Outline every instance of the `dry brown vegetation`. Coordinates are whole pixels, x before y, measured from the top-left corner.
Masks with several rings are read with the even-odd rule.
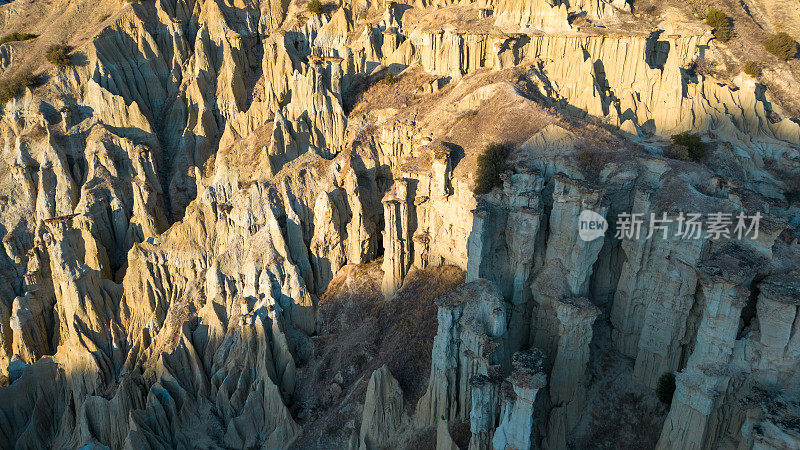
[[[4,104],[12,100],[22,93],[25,87],[30,87],[35,85],[36,79],[35,77],[28,73],[19,73],[19,74],[0,80],[0,104]]]
[[[402,287],[393,298],[384,299],[380,292],[381,273],[379,261],[364,265],[351,265],[341,269],[320,299],[321,330],[314,340],[315,351],[310,364],[301,369],[297,406],[308,409],[308,421],[315,423],[309,428],[335,435],[352,416],[343,399],[347,397],[363,402],[368,380],[374,370],[386,364],[402,388],[407,408],[413,408],[426,387],[430,369],[432,345],[437,326],[435,298],[450,291],[464,281],[464,271],[451,266],[437,267],[421,270],[414,270],[408,274]]]
[[[577,162],[583,173],[589,180],[596,180],[602,170],[611,160],[611,153],[602,151],[595,147],[590,147],[582,146],[578,148],[577,157]]]

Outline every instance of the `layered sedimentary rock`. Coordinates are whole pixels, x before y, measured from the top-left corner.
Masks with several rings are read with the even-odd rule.
[[[742,310],[746,306],[749,293],[748,285],[752,280],[754,270],[761,261],[754,255],[749,255],[750,249],[728,248],[726,252],[701,263],[701,278],[702,294],[705,311],[697,333],[696,344],[684,370],[677,375],[675,397],[659,443],[662,448],[679,446],[703,448],[715,441],[717,429],[715,421],[719,420],[716,416],[729,385],[732,373],[730,364]]]
[[[388,445],[404,425],[405,415],[403,400],[403,394],[396,379],[392,375],[385,364],[371,375],[367,390],[360,429],[360,447],[365,449],[382,448]]]
[[[533,276],[531,284],[535,306],[534,315],[531,324],[531,342],[535,347],[540,348],[547,354],[554,354],[561,325],[559,311],[562,300],[587,295],[593,266],[603,245],[603,241],[599,239],[587,241],[579,237],[580,228],[578,221],[581,211],[587,208],[603,217],[607,210],[602,193],[579,181],[573,180],[561,174],[553,176],[553,202],[549,217],[549,228],[543,266]]]
[[[549,400],[553,408],[549,413],[545,441],[547,446],[560,447],[566,445],[568,436],[572,434],[580,419],[586,402],[586,392],[588,380],[586,367],[589,361],[589,346],[592,336],[592,325],[601,311],[584,298],[561,299],[553,305],[559,322],[559,336],[558,345],[550,375],[551,379],[560,381],[549,386]]]
[[[534,416],[536,412],[534,408],[538,391],[547,385],[542,365],[544,356],[538,349],[533,349],[522,352],[515,353],[512,361],[513,367],[511,375],[504,382],[500,424],[495,431],[492,441],[493,448],[531,448],[537,440],[532,439]]]
[[[40,40],[0,46],[1,75],[30,70],[45,77],[2,106],[0,131],[0,399],[0,447],[287,447],[304,435],[306,424],[330,416],[328,435],[344,429],[348,440],[317,442],[320,447],[392,446],[433,430],[444,448],[463,445],[467,433],[470,449],[572,445],[595,431],[581,424],[604,405],[587,393],[607,376],[605,360],[629,356],[631,377],[643,386],[637,395],[650,399],[662,373],[677,372],[677,390],[658,445],[666,447],[792,447],[797,445],[798,271],[796,187],[799,127],[760,84],[744,78],[721,79],[696,70],[704,58],[719,50],[705,27],[666,23],[652,30],[621,1],[493,1],[477,3],[435,0],[411,4],[347,2],[315,15],[298,2],[224,5],[213,1],[127,3],[79,32],[58,21],[58,37],[43,21]],[[427,383],[407,389],[369,349],[351,358],[378,369],[357,381],[346,363],[333,390],[347,404],[311,406],[297,402],[298,373],[320,371],[312,357],[320,350],[318,300],[342,267],[380,261],[383,293],[389,301],[413,269],[452,264],[467,272],[467,283],[438,299],[438,324]],[[623,211],[677,218],[685,212],[761,214],[760,235],[739,239],[614,238],[580,239],[577,218],[586,209],[610,220]],[[474,195],[476,155],[492,142],[509,142],[508,164],[488,195]],[[702,164],[668,158],[666,135],[691,130],[710,143]],[[50,41],[65,40],[76,47],[71,66],[58,71],[35,59]],[[3,27],[23,29],[27,3],[4,5]],[[91,4],[81,1],[58,9],[69,21]]]
[[[534,255],[536,247],[543,207],[540,197],[544,184],[544,179],[540,173],[515,168],[514,172],[504,180],[504,188],[499,197],[486,197],[474,212],[472,228],[467,244],[469,261],[467,268],[467,280],[483,277],[492,279],[500,286],[504,286],[504,296],[511,300],[511,306],[509,327],[511,348],[517,348],[528,339],[530,324],[530,309],[528,303],[531,297],[530,282],[534,264]],[[501,266],[504,270],[496,270]]]
[[[467,419],[472,406],[470,381],[474,375],[487,375],[492,366],[508,366],[508,357],[505,339],[506,311],[505,302],[496,286],[487,280],[481,279],[464,284],[447,295],[437,298],[438,314],[438,330],[433,344],[431,372],[427,390],[417,405],[416,420],[423,425],[434,426],[441,420]]]

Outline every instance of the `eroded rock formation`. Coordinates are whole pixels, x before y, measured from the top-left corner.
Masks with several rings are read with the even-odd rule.
[[[793,76],[765,70],[764,82],[698,69],[708,57],[727,64],[733,50],[718,46],[710,29],[675,10],[649,21],[624,1],[497,0],[491,1],[343,2],[312,14],[303,2],[156,2],[45,5],[37,39],[0,44],[0,77],[31,72],[41,79],[11,96],[0,116],[0,447],[221,448],[335,448],[430,447],[478,449],[579,446],[604,432],[597,411],[628,398],[608,379],[621,366],[629,381],[625,394],[652,402],[662,374],[677,374],[673,403],[656,414],[656,429],[641,430],[643,446],[666,448],[792,448],[797,446],[800,270],[798,191],[800,127],[792,116]],[[687,213],[759,216],[758,234],[681,237],[675,223]],[[491,192],[475,196],[477,156],[492,142],[504,142],[511,151]],[[708,150],[701,161],[682,161],[670,152],[669,134],[698,132]],[[648,236],[614,236],[622,212],[674,223]],[[31,3],[20,0],[4,5],[0,25],[10,33],[28,25]],[[75,46],[70,65],[57,70],[37,56],[58,39]],[[610,223],[604,237],[581,238],[579,215],[589,209]],[[393,355],[430,354],[430,367],[409,375]],[[411,334],[419,348],[392,354]],[[458,283],[427,279],[448,274],[459,273]],[[757,4],[754,17],[773,11]],[[301,380],[326,381],[304,387]]]

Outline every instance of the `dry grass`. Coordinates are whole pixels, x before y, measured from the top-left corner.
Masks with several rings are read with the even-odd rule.
[[[581,146],[578,148],[577,161],[585,177],[591,180],[596,180],[602,170],[611,160],[611,154],[600,150],[596,147],[592,146]]]
[[[404,448],[416,450],[432,450],[436,448],[436,431],[435,427],[429,427],[415,434],[407,444],[408,445]]]
[[[12,100],[21,94],[25,87],[30,87],[36,85],[36,78],[28,73],[19,73],[10,77],[0,80],[0,104],[4,104]]]
[[[467,449],[471,438],[470,423],[468,419],[461,421],[451,421],[448,425],[448,430],[451,437],[459,449]]]
[[[310,430],[303,439],[327,438],[332,440],[344,429],[342,424],[351,419],[358,419],[346,405],[354,401],[363,401],[368,380],[374,370],[386,364],[402,388],[409,413],[424,392],[429,375],[432,344],[437,328],[435,297],[450,291],[464,281],[464,272],[457,268],[448,266],[412,271],[407,277],[403,286],[392,299],[385,300],[380,292],[381,271],[379,261],[364,265],[349,265],[339,272],[320,299],[320,312],[322,327],[315,340],[315,353],[309,364],[301,369],[295,407],[310,410],[310,416],[304,420],[311,424],[303,427]],[[337,398],[331,398],[327,393],[334,381],[340,385],[342,392]]]
[[[393,300],[381,304],[378,313],[381,317],[386,334],[381,341],[379,359],[387,364],[403,390],[407,401],[414,406],[427,386],[430,367],[432,346],[438,325],[436,317],[437,308],[434,302],[435,298],[450,291],[463,282],[465,278],[464,272],[452,266],[444,266],[411,272]]]
[[[591,432],[576,442],[576,448],[601,448],[632,449],[654,448],[658,440],[666,408],[660,405],[654,407],[651,402],[647,402],[642,395],[633,393],[625,393],[615,402],[613,410],[591,412],[594,421]]]

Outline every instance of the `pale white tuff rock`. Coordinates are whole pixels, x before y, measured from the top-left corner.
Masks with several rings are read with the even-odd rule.
[[[468,257],[467,280],[486,278],[494,281],[502,288],[504,297],[510,300],[509,338],[510,348],[518,348],[527,341],[530,327],[530,309],[528,303],[531,297],[530,280],[534,264],[534,257],[542,214],[542,202],[540,196],[545,182],[541,173],[518,167],[503,176],[503,190],[497,194],[485,197],[473,213],[472,228],[467,243]]]
[[[372,373],[368,384],[360,430],[359,449],[371,449],[384,448],[389,445],[404,425],[407,418],[405,412],[403,400],[403,393],[397,381],[392,375],[387,366],[383,365]]]
[[[427,390],[417,404],[416,421],[423,426],[436,426],[439,420],[451,421],[456,419],[463,420],[468,417],[472,406],[470,381],[474,375],[486,375],[492,366],[508,367],[509,358],[506,346],[506,304],[496,286],[490,281],[480,279],[462,285],[450,293],[437,298],[438,314],[438,330],[433,344],[431,372]]]
[[[592,188],[582,181],[574,180],[562,174],[556,174],[553,178],[552,208],[549,216],[548,233],[543,266],[533,275],[531,287],[535,304],[531,326],[530,340],[533,346],[541,349],[548,355],[555,354],[560,327],[560,321],[558,317],[559,303],[564,299],[588,295],[589,280],[597,257],[603,245],[603,240],[585,241],[579,237],[578,217],[582,211],[588,209],[604,217],[608,208],[603,198],[602,192]]]
[[[685,369],[676,375],[676,391],[657,448],[706,448],[718,439],[721,425],[725,423],[725,417],[720,414],[731,379],[738,370],[732,359],[742,310],[747,304],[750,292],[748,288],[758,268],[765,260],[751,249],[732,243],[700,263],[699,269],[704,311],[697,334],[693,352],[689,358]]]
[[[386,225],[383,238],[384,244],[384,260],[383,264],[384,278],[382,284],[382,289],[385,296],[391,296],[400,286],[411,265],[411,260],[414,253],[412,235],[414,231],[412,217],[416,216],[414,212],[415,206],[413,201],[409,201],[409,197],[413,195],[413,186],[410,194],[408,179],[396,179],[392,189],[386,195],[382,201],[384,209],[384,220]]]
[[[666,240],[658,231],[649,240],[644,233],[637,239],[623,239],[620,247],[627,257],[620,273],[619,287],[615,294],[611,310],[612,338],[621,352],[636,359],[635,375],[654,389],[659,377],[665,372],[676,370],[687,359],[686,340],[687,327],[698,283],[695,267],[708,243],[706,239],[675,239],[671,237],[677,231],[673,225]],[[655,194],[647,191],[638,191],[634,197],[632,211],[641,211],[649,218],[651,212],[661,217],[660,212],[654,210]],[[669,214],[673,219],[677,214]]]
[[[549,379],[558,381],[549,385],[549,403],[552,407],[549,413],[547,431],[543,445],[556,448],[565,446],[568,438],[573,432],[581,417],[586,400],[587,376],[587,365],[590,357],[589,346],[592,339],[592,326],[601,311],[584,297],[560,299],[553,304],[559,324],[558,346],[555,355]]]
[[[50,5],[15,2],[3,6],[2,34],[30,29],[39,38],[0,45],[0,76],[30,71],[42,79],[1,106],[0,132],[0,448],[74,448],[91,445],[119,448],[285,448],[323,427],[326,439],[301,444],[326,448],[431,444],[410,439],[426,436],[445,449],[463,445],[468,421],[471,449],[578,446],[598,433],[578,420],[598,414],[585,393],[599,391],[608,358],[628,358],[636,394],[649,402],[662,373],[677,372],[677,391],[660,434],[660,448],[796,448],[800,346],[797,184],[800,173],[800,125],[791,117],[797,84],[788,64],[773,63],[759,80],[720,75],[739,68],[734,46],[718,46],[709,29],[675,2],[652,24],[622,0],[525,0],[377,2],[346,0],[321,14],[308,13],[306,2],[111,2],[54,0]],[[385,310],[418,311],[393,303],[412,270],[452,264],[466,273],[467,282],[437,299],[438,330],[417,330],[420,317],[403,318],[431,344],[431,373],[403,374],[371,349],[342,357],[336,399],[326,402],[318,387],[301,403],[298,379],[317,370],[336,337],[322,336],[320,306],[338,273],[368,263],[375,271],[375,334],[396,329]],[[613,221],[618,212],[664,213],[721,211],[763,215],[759,236],[737,243],[659,239],[620,242],[610,236],[587,242],[578,238],[577,216],[588,208]],[[500,186],[484,196],[474,196],[476,155],[491,142],[509,142],[512,150]],[[763,30],[798,31],[784,2],[747,1],[749,13]],[[668,136],[685,131],[697,132],[710,145],[700,164],[668,157]],[[56,71],[41,56],[49,44],[62,41],[74,47],[72,67]],[[716,57],[729,66],[716,75],[697,73],[698,62]],[[655,446],[659,431],[642,430],[643,446]],[[604,393],[611,403],[621,396],[614,385]]]
[[[491,448],[492,438],[499,423],[501,403],[502,374],[494,373],[490,375],[474,375],[470,381],[472,407],[470,411],[470,430],[471,436],[469,444],[469,449],[478,450]]]
[[[533,425],[536,412],[534,408],[538,391],[546,386],[546,377],[542,364],[545,357],[539,349],[532,349],[522,352],[518,352],[514,354],[512,362],[513,368],[511,374],[504,382],[502,389],[502,403],[500,424],[495,431],[492,441],[492,449],[512,449],[531,448],[535,446],[537,440],[533,439]]]

